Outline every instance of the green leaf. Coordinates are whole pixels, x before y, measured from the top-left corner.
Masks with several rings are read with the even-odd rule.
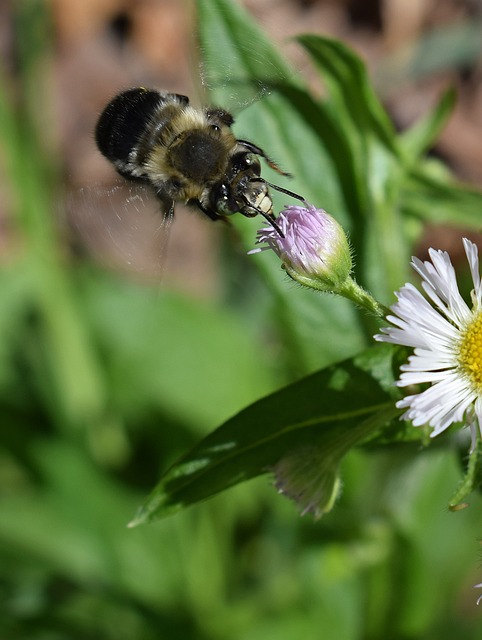
[[[482,192],[463,184],[458,184],[446,170],[439,165],[425,163],[423,167],[412,174],[409,181],[404,185],[404,195],[403,204],[405,212],[423,221],[438,224],[449,224],[479,230],[481,223],[482,201]]]
[[[387,425],[399,412],[394,406],[391,367],[393,349],[386,345],[374,347],[357,358],[327,368],[287,387],[255,403],[230,419],[200,442],[187,454],[174,464],[161,480],[130,526],[135,526],[175,512],[184,507],[207,498],[233,485],[267,472],[288,453],[298,448],[316,446],[337,460],[356,443]]]
[[[365,166],[361,172],[345,128],[343,119],[334,115],[332,110],[328,108],[322,103],[313,99],[307,91],[293,85],[282,83],[277,88],[278,93],[284,97],[314,135],[323,144],[336,172],[338,182],[344,198],[346,208],[350,213],[350,217],[355,219],[364,217],[365,179]],[[348,227],[351,223],[347,219]]]
[[[412,128],[402,134],[400,138],[403,148],[410,158],[416,160],[434,144],[452,112],[455,104],[456,97],[456,93],[454,89],[450,88],[443,94],[436,107],[424,118],[422,118],[413,125]]]
[[[400,283],[400,276],[408,262],[409,252],[405,246],[402,225],[398,209],[398,200],[405,173],[404,158],[392,123],[376,95],[363,62],[357,55],[341,43],[331,39],[312,35],[305,35],[297,38],[311,57],[326,84],[329,96],[325,106],[344,133],[345,143],[349,150],[345,161],[339,164],[339,179],[349,211],[351,223],[349,229],[356,258],[356,278],[370,289],[378,299],[389,300],[391,293]],[[347,180],[347,176],[353,176],[353,180]]]
[[[399,153],[394,128],[387,114],[381,104],[373,89],[364,64],[358,56],[341,42],[328,38],[316,35],[304,35],[297,38],[310,55],[328,86],[334,112],[342,117],[343,111],[351,122],[353,131],[357,131],[359,136],[363,137],[369,134],[375,134],[380,141],[396,155]]]

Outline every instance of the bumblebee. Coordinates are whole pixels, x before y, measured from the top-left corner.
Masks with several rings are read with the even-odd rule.
[[[238,212],[247,217],[261,215],[270,222],[279,234],[283,235],[276,222],[269,187],[303,201],[302,197],[261,178],[261,158],[281,175],[287,175],[266,154],[260,147],[246,140],[237,139],[231,130],[234,120],[230,113],[218,107],[193,108],[186,96],[145,88],[132,88],[119,94],[110,101],[99,118],[95,132],[96,142],[100,151],[114,166],[120,175],[130,180],[146,183],[153,189],[163,208],[165,217],[173,217],[175,203],[179,201],[196,207],[214,221]]]

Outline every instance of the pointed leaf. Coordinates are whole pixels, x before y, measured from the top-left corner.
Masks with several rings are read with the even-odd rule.
[[[364,64],[358,56],[341,42],[328,38],[312,35],[304,35],[297,38],[309,54],[327,84],[335,112],[340,114],[344,111],[350,118],[353,127],[362,137],[372,132],[395,154],[399,153],[396,141],[395,130],[388,116],[373,89]]]
[[[394,406],[393,395],[392,358],[394,351],[389,345],[378,345],[358,357],[327,368],[287,387],[255,403],[239,413],[201,441],[166,473],[131,524],[135,526],[175,512],[183,507],[205,499],[233,485],[269,471],[283,456],[299,447],[316,445],[323,448],[327,455],[340,456],[340,447],[344,451],[383,427],[400,412]]]
[[[404,186],[404,208],[407,213],[423,221],[438,224],[450,224],[479,230],[481,223],[482,201],[482,192],[464,185],[457,184],[445,170],[441,171],[438,175],[427,166],[419,170],[412,175],[409,182]]]
[[[455,104],[456,94],[452,87],[444,93],[436,107],[425,117],[416,122],[415,125],[401,136],[401,140],[403,148],[412,159],[415,160],[428,150],[438,137],[446,123],[452,112]]]

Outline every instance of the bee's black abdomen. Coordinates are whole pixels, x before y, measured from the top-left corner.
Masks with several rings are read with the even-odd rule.
[[[113,98],[101,115],[97,124],[95,134],[97,145],[102,154],[117,165],[128,162],[128,157],[146,128],[146,123],[158,105],[162,103],[163,97],[158,91],[141,88],[133,88],[125,91]]]

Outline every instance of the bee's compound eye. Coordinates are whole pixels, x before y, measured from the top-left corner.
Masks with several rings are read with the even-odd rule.
[[[229,183],[223,182],[225,183],[220,183],[210,192],[210,201],[212,208],[222,215],[230,215],[237,211],[239,207],[232,195]]]
[[[257,157],[252,154],[243,154],[239,160],[239,169],[249,170],[252,172],[259,174],[261,166]]]

